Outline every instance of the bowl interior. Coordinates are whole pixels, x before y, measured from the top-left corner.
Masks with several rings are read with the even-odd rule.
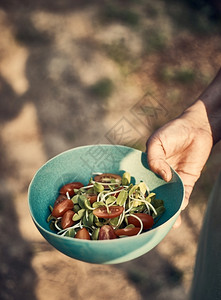
[[[158,176],[149,170],[145,153],[135,149],[123,146],[107,145],[94,145],[75,148],[68,151],[64,152],[50,160],[38,170],[31,183],[29,189],[29,206],[32,217],[39,230],[50,243],[53,238],[65,239],[69,244],[90,243],[90,248],[93,252],[93,245],[97,245],[101,243],[105,243],[105,241],[90,241],[78,240],[65,237],[59,237],[50,230],[49,225],[46,221],[49,213],[49,205],[53,206],[54,202],[58,195],[58,191],[61,186],[69,182],[75,181],[79,181],[86,185],[91,177],[93,172],[113,173],[122,175],[126,171],[130,173],[134,182],[144,181],[149,187],[151,191],[155,192],[158,199],[163,199],[166,207],[166,211],[154,227],[158,228],[163,227],[174,215],[178,216],[183,199],[184,190],[183,185],[178,175],[173,170],[173,178],[168,184]],[[139,237],[147,235],[154,230],[150,230]],[[130,240],[132,244],[135,237],[123,239]],[[123,246],[122,238],[118,240]],[[169,224],[168,231],[173,224]],[[89,262],[88,259],[81,259]],[[65,253],[73,257],[70,253]]]

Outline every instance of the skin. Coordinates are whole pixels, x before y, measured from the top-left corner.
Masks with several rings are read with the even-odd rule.
[[[182,210],[186,207],[189,201],[190,196],[196,182],[199,178],[213,147],[221,138],[221,68],[217,75],[207,88],[193,104],[189,107],[179,116],[166,124],[154,133],[147,141],[147,158],[151,169],[160,176],[167,182],[171,180],[172,175],[170,166],[177,171],[183,181],[185,189],[185,198]],[[176,222],[175,227],[179,226],[181,222],[181,217]]]

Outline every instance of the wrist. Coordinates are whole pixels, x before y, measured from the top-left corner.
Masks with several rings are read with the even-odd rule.
[[[213,138],[213,142],[214,144],[218,142],[221,138],[221,69],[220,69],[213,81],[210,84],[205,91],[201,94],[199,98],[203,103],[205,106],[208,118],[211,128]]]
[[[221,138],[221,68],[215,78],[206,89],[200,96],[184,113],[184,115],[189,115],[192,119],[192,123],[197,123],[197,125],[211,133],[213,141],[213,145],[217,143]]]
[[[189,107],[184,111],[181,117],[187,120],[191,125],[192,129],[201,130],[206,133],[207,133],[211,140],[213,139],[213,134],[210,122],[205,104],[201,100],[197,100]]]

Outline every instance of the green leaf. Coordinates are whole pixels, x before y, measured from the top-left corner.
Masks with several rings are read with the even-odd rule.
[[[149,194],[146,198],[145,200],[152,203],[152,200],[154,200],[156,196],[156,194],[152,192],[150,193]]]
[[[144,182],[140,182],[138,185],[141,193],[142,193],[144,196],[147,190],[146,184]]]
[[[136,183],[134,186],[133,185],[129,191],[129,196],[130,196],[138,189],[138,185]]]
[[[50,214],[47,219],[47,221],[48,223],[53,220],[56,220],[56,218]]]
[[[114,218],[110,219],[110,223],[109,221],[110,225],[112,225],[114,227],[116,227],[118,223],[119,219],[119,217]]]
[[[132,224],[130,224],[125,227],[126,228],[132,228],[136,227]]]
[[[57,230],[55,226],[55,222],[53,221],[49,224],[49,228],[53,231],[57,231]]]
[[[107,201],[105,201],[107,205],[111,204],[116,201],[116,197],[112,196],[110,196],[105,200]]]
[[[77,204],[75,204],[74,207],[74,212],[76,213],[81,209],[79,205]]]
[[[156,208],[157,215],[155,214],[152,215],[153,218],[158,218],[162,216],[162,215],[165,211],[166,210],[164,206],[159,206],[161,207]]]
[[[96,224],[95,225],[98,227],[101,227],[105,224],[99,221],[94,223]]]
[[[71,200],[72,200],[74,204],[78,204],[79,195],[76,195],[72,197]]]
[[[139,212],[143,212],[146,208],[145,204],[143,203],[142,202],[139,206],[132,208],[130,212],[133,213]]]
[[[104,186],[101,184],[97,182],[94,183],[94,188],[95,192],[99,193],[103,191],[104,190]]]
[[[95,193],[94,188],[89,188],[88,190],[87,188],[86,194],[94,194]]]
[[[87,208],[85,204],[86,203],[88,204],[86,205],[90,205],[86,202],[89,202],[88,198],[84,195],[80,195],[78,199],[78,203],[79,205],[82,209],[86,209]]]
[[[94,215],[95,214],[91,213],[88,215],[88,219],[85,214],[82,219],[82,221],[83,225],[87,227],[91,227],[93,225],[94,219]]]
[[[95,228],[97,229],[94,229],[91,236],[92,240],[98,240],[99,236],[99,234],[100,228]]]
[[[122,185],[129,185],[131,180],[131,177],[129,173],[127,172],[125,172],[122,177]]]
[[[70,228],[72,229],[67,230],[64,236],[69,237],[74,237],[76,233],[76,232],[74,228]]]
[[[101,206],[105,206],[105,203],[101,201],[97,202],[94,202],[92,205],[93,208],[97,208]]]
[[[85,209],[80,209],[77,213],[76,212],[72,218],[73,221],[80,221],[78,220],[82,219],[83,216],[85,212]]]
[[[53,208],[50,204],[49,207],[50,212],[54,211],[53,210]]]
[[[85,189],[86,188],[82,187],[78,190],[82,193],[85,193]]]
[[[93,207],[92,209],[91,204],[88,198],[87,197],[84,201],[84,205],[86,209],[91,210],[93,210]]]
[[[161,206],[164,206],[164,201],[160,199],[153,199],[152,198],[151,203],[154,207],[155,208],[157,208]]]
[[[117,198],[117,204],[121,206],[123,206],[126,201],[128,197],[128,192],[126,190],[122,190],[122,192],[121,190]]]

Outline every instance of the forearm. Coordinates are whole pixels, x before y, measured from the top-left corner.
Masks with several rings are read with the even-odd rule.
[[[204,92],[200,95],[199,99],[204,103],[207,111],[208,118],[210,123],[213,136],[213,138],[214,144],[220,140],[221,138],[221,69],[220,69],[213,81],[211,83]]]
[[[213,81],[210,84],[206,89],[193,104],[193,105],[189,107],[186,111],[189,112],[189,111],[193,111],[199,115],[200,125],[201,123],[202,127],[208,128],[207,125],[207,121],[209,124],[210,128],[213,139],[213,144],[217,143],[221,138],[221,69],[220,69]]]

